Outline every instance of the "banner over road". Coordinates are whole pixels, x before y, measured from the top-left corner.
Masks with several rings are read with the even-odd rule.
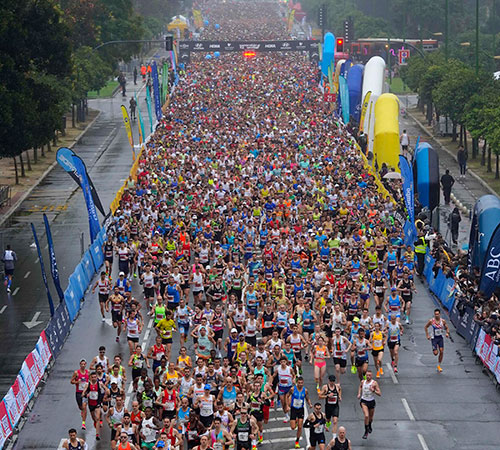
[[[297,51],[308,51],[311,59],[319,61],[319,41],[315,40],[286,40],[284,41],[179,41],[179,55],[181,62],[189,62],[191,52],[210,52],[214,51],[223,52],[233,52],[249,50],[253,50],[257,52]]]

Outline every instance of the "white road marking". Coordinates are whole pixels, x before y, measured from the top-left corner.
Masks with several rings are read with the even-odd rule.
[[[35,265],[36,264],[39,262],[39,258],[38,257],[35,261]]]
[[[152,328],[153,320],[154,319],[150,319],[148,324],[147,328]]]
[[[131,394],[133,390],[133,384],[131,381],[128,389],[127,392],[127,394]]]
[[[422,434],[418,433],[420,434],[417,434],[419,441],[423,450],[429,450],[429,447],[428,447],[424,438]]]
[[[386,363],[386,366],[394,384],[398,384],[399,382],[393,371],[393,369],[390,363]]]
[[[287,438],[283,438],[267,439],[262,442],[263,445],[268,444],[272,444],[284,442],[295,442],[295,437],[289,438],[289,437]],[[267,431],[269,431],[268,429]]]
[[[16,287],[16,288],[13,293],[12,295],[14,296],[19,292],[20,288],[21,287]]]
[[[415,421],[415,418],[412,412],[406,399],[405,398],[401,398],[401,400],[408,416],[410,420],[411,421]]]
[[[24,325],[29,329],[30,329],[42,323],[42,321],[39,321],[37,320],[41,313],[40,311],[37,311],[34,315],[32,319],[28,322],[23,322]]]
[[[287,427],[282,427],[274,428],[264,429],[264,434],[275,433],[287,431],[291,431],[291,429],[288,425]],[[295,434],[296,431],[297,430],[293,430]]]
[[[144,343],[146,344],[149,338],[150,332],[152,330],[147,329],[149,330],[146,330],[144,337]]]
[[[26,279],[31,273],[31,271],[27,271],[25,275],[24,274],[24,279]]]
[[[48,249],[48,245],[47,243],[44,247],[45,251],[46,250]]]
[[[3,313],[7,307],[7,305],[4,305],[0,310],[0,314],[4,314]]]

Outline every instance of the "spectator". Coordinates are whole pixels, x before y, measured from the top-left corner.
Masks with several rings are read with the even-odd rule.
[[[403,152],[407,152],[408,150],[409,144],[410,142],[408,134],[407,136],[406,128],[401,135],[400,138],[400,140],[401,148]]]
[[[456,246],[458,242],[459,230],[459,224],[461,221],[461,216],[458,207],[455,207],[450,215],[449,220],[450,228],[453,242]]]
[[[454,178],[450,174],[450,173],[449,169],[446,169],[446,173],[441,177],[441,184],[443,192],[445,203],[447,205],[449,205],[450,201],[451,190],[453,185],[455,182]]]
[[[460,146],[458,151],[457,154],[457,160],[459,165],[460,171],[460,177],[464,179],[466,172],[466,167],[468,156],[466,151],[465,151],[463,146]]]

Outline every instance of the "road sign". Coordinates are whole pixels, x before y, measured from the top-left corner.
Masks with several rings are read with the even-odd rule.
[[[337,98],[337,97],[335,93],[325,92],[324,95],[324,101],[327,102],[336,102]]]
[[[399,65],[407,65],[409,57],[410,57],[410,50],[408,49],[401,49],[399,50],[398,51],[398,59]]]

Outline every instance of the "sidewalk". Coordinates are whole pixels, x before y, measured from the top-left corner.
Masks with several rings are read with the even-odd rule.
[[[400,118],[400,130],[406,129],[409,136],[412,147],[420,135],[420,142],[429,142],[438,154],[440,165],[440,175],[444,174],[448,168],[455,181],[451,194],[466,207],[468,211],[472,210],[478,198],[487,194],[493,194],[498,195],[493,189],[472,170],[468,169],[465,178],[459,178],[459,167],[456,158],[458,143],[451,142],[451,137],[435,136],[432,128],[426,125],[425,117],[416,108],[416,95],[399,95],[401,104],[406,105],[406,116]],[[461,211],[462,217],[460,228],[459,247],[468,246],[470,227],[470,219]],[[441,192],[440,212],[441,220],[441,231],[446,235],[446,227],[445,220],[455,205],[452,201],[449,206],[444,206],[444,199]],[[476,159],[475,163],[479,164],[480,160]]]
[[[59,134],[56,147],[52,145],[51,152],[45,150],[45,156],[42,156],[40,150],[38,150],[38,162],[34,163],[32,150],[23,153],[23,158],[25,170],[25,177],[21,177],[21,167],[18,159],[19,184],[15,184],[15,174],[13,158],[5,158],[0,161],[0,177],[3,185],[9,185],[11,188],[11,202],[0,209],[0,225],[5,222],[31,192],[45,177],[52,169],[56,163],[56,158],[57,148],[62,147],[72,147],[85,133],[90,128],[100,115],[100,111],[89,109],[86,122],[77,123],[74,129],[71,125],[71,117],[66,118],[69,125],[66,129],[65,137]],[[28,170],[27,157],[28,152],[31,160],[31,171]]]

